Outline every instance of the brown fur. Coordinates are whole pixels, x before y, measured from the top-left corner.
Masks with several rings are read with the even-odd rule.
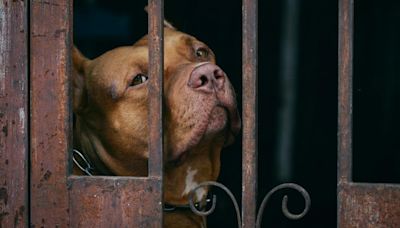
[[[116,48],[93,60],[86,59],[77,49],[73,50],[74,73],[73,82],[74,87],[73,98],[73,104],[75,117],[74,140],[74,147],[84,152],[95,165],[99,173],[126,176],[147,176],[148,147],[147,143],[148,135],[147,119],[148,115],[148,91],[146,82],[133,87],[128,86],[133,77],[139,73],[148,74],[148,48],[147,35],[132,46]],[[197,183],[210,180],[216,180],[220,170],[220,153],[223,146],[231,142],[240,127],[240,121],[236,108],[235,95],[232,87],[227,77],[222,91],[211,94],[205,94],[194,90],[187,85],[188,79],[195,68],[202,62],[210,62],[215,65],[215,56],[207,46],[193,37],[171,28],[165,27],[164,47],[165,53],[164,62],[164,92],[165,114],[164,118],[165,164],[165,172],[164,201],[170,204],[188,204],[188,195],[182,195],[185,188],[185,180],[188,168],[198,170],[193,180]],[[188,212],[165,213],[165,227],[200,227],[203,219]],[[201,47],[210,52],[206,57],[196,57],[195,50]]]

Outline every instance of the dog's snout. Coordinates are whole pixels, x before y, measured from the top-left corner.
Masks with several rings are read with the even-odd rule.
[[[226,75],[224,71],[216,65],[211,63],[207,63],[199,66],[194,69],[189,77],[188,86],[196,90],[206,92],[212,92],[215,90],[219,90],[223,89]]]

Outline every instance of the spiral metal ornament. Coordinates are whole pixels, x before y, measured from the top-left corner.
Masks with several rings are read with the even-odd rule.
[[[310,197],[308,193],[304,188],[299,185],[292,183],[285,183],[275,187],[270,191],[267,194],[264,198],[261,204],[257,215],[256,226],[258,228],[261,226],[262,218],[263,213],[268,201],[274,193],[282,189],[292,189],[298,191],[303,197],[305,201],[305,206],[302,212],[298,214],[291,213],[289,210],[287,205],[289,196],[285,195],[282,200],[282,212],[286,217],[290,219],[295,220],[299,219],[305,216],[309,210],[311,205],[311,201]],[[189,206],[193,213],[200,216],[207,216],[214,212],[216,205],[216,197],[214,194],[212,198],[212,203],[210,209],[206,210],[200,210],[196,207],[194,202],[193,197],[195,193],[199,188],[213,186],[217,187],[221,189],[226,192],[231,199],[235,209],[236,213],[238,227],[241,227],[241,215],[239,207],[237,202],[232,192],[224,185],[217,182],[212,181],[208,181],[200,184],[195,187],[189,194]]]
[[[311,205],[311,201],[310,197],[308,193],[304,188],[299,185],[292,183],[286,183],[279,185],[274,188],[270,191],[267,194],[264,198],[259,209],[258,216],[257,214],[256,227],[258,228],[261,226],[262,218],[263,213],[265,208],[268,201],[274,193],[282,189],[292,189],[297,191],[300,192],[303,197],[305,201],[305,206],[303,210],[300,214],[294,214],[289,211],[287,205],[288,200],[288,196],[286,195],[283,197],[282,202],[282,211],[285,216],[290,219],[295,220],[299,219],[305,216],[309,210]]]
[[[192,211],[194,213],[200,216],[206,216],[214,212],[216,205],[216,197],[217,196],[213,195],[212,200],[212,205],[210,209],[206,211],[201,211],[196,208],[194,204],[193,197],[194,193],[200,188],[210,186],[218,187],[219,188],[226,192],[231,199],[236,211],[237,221],[238,227],[241,227],[241,223],[240,210],[237,202],[234,196],[230,190],[224,185],[217,182],[212,181],[208,181],[200,184],[190,191],[189,196],[189,204]]]

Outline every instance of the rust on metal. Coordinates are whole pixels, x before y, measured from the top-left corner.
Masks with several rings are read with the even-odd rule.
[[[353,56],[353,0],[340,0],[339,3],[339,49],[338,62],[339,66],[338,97],[338,184],[351,182],[352,156],[352,98]]]
[[[150,55],[151,68],[150,73],[156,80],[152,80],[150,91],[154,98],[150,106],[153,111],[150,116],[152,131],[150,135],[150,153],[149,178],[109,177],[85,177],[69,176],[70,172],[69,151],[71,151],[71,133],[70,78],[70,52],[72,45],[71,40],[72,1],[61,0],[52,2],[36,1],[31,1],[30,25],[31,53],[30,59],[31,63],[31,160],[32,164],[31,179],[31,225],[37,227],[82,227],[93,226],[106,227],[113,226],[150,227],[162,227],[162,125],[161,120],[162,66],[162,1],[154,1],[149,3],[150,19],[150,37],[153,50]]]
[[[153,196],[160,194],[159,184],[157,180],[146,178],[116,177],[105,177],[97,176],[93,177],[81,176],[70,177],[71,227],[159,227],[160,220],[158,208],[153,206],[158,204],[158,198]]]
[[[0,130],[0,227],[26,227],[29,225],[28,218],[29,207],[28,196],[28,139],[29,135],[28,126],[29,111],[28,106],[28,76],[27,69],[28,67],[27,14],[28,5],[26,1],[17,1],[5,0],[0,2]]]
[[[163,81],[163,0],[150,0],[148,9],[149,31],[149,74],[150,78],[149,89],[149,127],[150,131],[149,144],[150,157],[149,166],[149,176],[154,177],[162,177],[163,160],[162,147],[163,140],[162,117],[162,103]]]
[[[354,17],[354,0],[339,0],[339,62],[338,118],[338,227],[400,227],[400,209],[399,205],[400,199],[400,185],[379,184],[365,183],[353,183],[352,178],[352,104],[353,56],[353,39]]]
[[[67,177],[69,173],[68,156],[71,144],[71,126],[69,86],[70,66],[69,54],[72,46],[71,40],[72,1],[62,0],[44,1],[32,0],[30,4],[30,40],[31,46],[30,50],[31,112],[31,225],[37,227],[69,227],[69,206],[67,186]]]
[[[242,170],[242,228],[255,227],[256,218],[257,176],[257,92],[257,41],[258,35],[257,30],[258,26],[257,9],[257,0],[243,0],[242,13],[242,46],[243,49],[242,54],[242,64],[243,78],[242,82],[243,86],[243,98],[242,102],[243,110],[243,127]]]
[[[152,212],[154,217],[152,227],[162,227],[163,221],[163,140],[163,124],[162,120],[163,114],[163,105],[162,101],[163,91],[163,60],[164,50],[163,46],[164,30],[163,23],[164,19],[163,10],[163,0],[149,0],[148,10],[149,54],[149,74],[150,78],[149,85],[149,148],[149,178],[156,180],[156,189],[154,193],[151,197],[156,200],[157,204],[152,204],[153,208]]]
[[[338,226],[343,228],[352,227],[372,228],[379,227],[400,227],[400,209],[399,205],[400,199],[400,185],[380,184],[370,184],[353,183],[342,186],[339,195],[341,205],[339,209],[340,218],[338,222]]]

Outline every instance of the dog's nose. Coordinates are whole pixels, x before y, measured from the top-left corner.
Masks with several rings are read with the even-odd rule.
[[[191,74],[188,82],[188,86],[196,90],[210,93],[214,91],[215,90],[220,90],[224,87],[225,79],[226,75],[224,71],[216,65],[211,63],[207,63],[197,67],[193,70]]]

